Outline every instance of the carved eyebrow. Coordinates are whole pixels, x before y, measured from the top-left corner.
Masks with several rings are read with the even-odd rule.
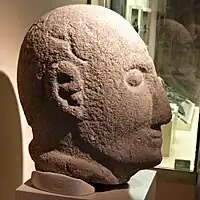
[[[139,64],[137,64],[137,68],[143,72],[144,73],[148,73],[152,71],[154,63],[153,65],[153,62],[149,62],[149,60],[147,61],[143,63],[144,62],[139,62]]]
[[[131,70],[132,69],[137,69],[144,73],[148,73],[152,71],[154,67],[153,68],[154,64],[152,60],[149,55],[146,54],[141,52],[136,52],[129,55],[129,57],[130,62],[129,63],[131,64],[128,64],[128,69],[124,69],[127,71]]]

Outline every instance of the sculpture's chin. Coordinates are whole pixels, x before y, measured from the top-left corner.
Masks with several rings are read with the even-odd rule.
[[[156,159],[152,166],[153,167],[154,167],[160,164],[162,160],[162,156],[160,156],[160,157]]]
[[[155,153],[155,159],[156,157],[155,161],[155,165],[153,166],[159,165],[162,161],[163,158],[161,149],[162,143],[162,141],[160,147],[156,148]]]
[[[162,157],[161,148],[149,148],[149,151],[145,152],[147,153],[143,155],[144,156],[140,158],[140,162],[141,161],[138,166],[140,170],[141,169],[149,169],[154,167],[160,164],[162,160]]]
[[[158,148],[154,151],[156,152],[153,152],[152,156],[151,154],[152,160],[150,164],[150,167],[147,168],[151,168],[154,167],[160,164],[162,160],[162,155],[161,150],[162,149]]]

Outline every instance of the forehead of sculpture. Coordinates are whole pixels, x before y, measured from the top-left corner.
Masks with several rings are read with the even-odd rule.
[[[124,59],[131,54],[143,54],[147,52],[146,46],[140,37],[129,23],[125,19],[115,12],[100,6],[88,5],[72,5],[58,8],[48,13],[44,16],[30,29],[28,34],[33,35],[35,44],[42,44],[43,48],[38,48],[40,52],[39,53],[47,48],[49,53],[52,51],[63,52],[63,57],[66,57],[67,52],[84,62],[85,60],[96,59],[100,60],[106,55],[111,59],[115,58],[117,60]],[[45,49],[43,44],[43,43],[45,43]]]

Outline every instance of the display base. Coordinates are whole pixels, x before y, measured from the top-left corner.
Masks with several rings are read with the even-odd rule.
[[[67,196],[84,196],[93,194],[95,192],[95,188],[89,184],[84,181],[80,179],[74,178],[66,175],[55,173],[49,172],[33,171],[32,174],[30,181],[32,186],[33,187],[38,189],[44,191]]]
[[[156,171],[152,170],[142,170],[140,171],[134,175],[128,183],[126,188],[121,188],[113,189],[109,191],[99,192],[97,192],[91,195],[75,197],[76,196],[69,196],[59,195],[51,193],[36,189],[31,186],[31,184],[30,180],[24,184],[19,187],[16,191],[16,196],[15,200],[69,200],[79,200],[77,199],[86,200],[139,200],[155,200],[156,190]]]

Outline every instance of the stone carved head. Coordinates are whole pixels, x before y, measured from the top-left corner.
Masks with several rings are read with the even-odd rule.
[[[24,40],[21,48],[18,66],[18,85],[20,98],[27,120],[33,131],[33,139],[29,146],[30,154],[35,163],[36,170],[53,172],[63,174],[89,182],[108,184],[114,184],[125,183],[140,169],[152,167],[160,163],[161,159],[161,147],[162,141],[160,126],[171,121],[171,111],[163,89],[158,79],[153,62],[149,55],[145,45],[139,36],[128,22],[115,12],[99,6],[83,5],[72,5],[58,8],[46,14],[30,28]]]

